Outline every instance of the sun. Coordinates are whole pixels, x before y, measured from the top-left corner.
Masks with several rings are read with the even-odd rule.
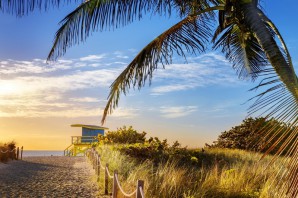
[[[11,81],[7,81],[3,80],[1,81],[0,82],[0,96],[6,96],[13,95],[17,94],[20,90],[22,86],[19,84]]]

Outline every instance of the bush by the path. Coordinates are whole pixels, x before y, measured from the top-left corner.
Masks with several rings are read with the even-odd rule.
[[[15,159],[16,158],[16,154],[15,150],[16,146],[15,147],[15,142],[11,142],[7,143],[4,143],[6,144],[0,143],[0,162],[6,162],[11,159]]]
[[[103,136],[99,135],[99,141],[106,144],[110,143],[125,144],[142,143],[146,142],[145,141],[146,132],[139,133],[131,126],[128,127],[124,126],[119,128],[115,131],[109,131]]]

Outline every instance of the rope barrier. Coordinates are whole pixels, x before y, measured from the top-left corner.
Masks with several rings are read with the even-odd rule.
[[[140,185],[139,190],[141,194],[142,198],[145,198],[143,190],[143,189]]]
[[[102,170],[105,170],[105,168],[106,167],[102,166],[102,163],[99,157],[99,165],[97,166],[100,166]]]
[[[106,166],[106,170],[109,178],[113,179],[115,177],[113,176],[109,173],[109,170]]]
[[[2,154],[3,153],[11,152],[11,153],[15,151],[17,149],[15,148],[11,150],[5,150],[7,151],[0,150]]]
[[[113,190],[113,196],[117,197],[117,189],[119,189],[122,194],[126,197],[131,197],[135,195],[136,195],[137,198],[145,198],[143,189],[144,183],[144,181],[140,180],[138,180],[138,184],[136,189],[131,193],[126,193],[123,189],[120,183],[117,170],[114,171],[114,176],[110,174],[109,167],[108,169],[108,164],[106,164],[105,168],[102,164],[99,154],[93,149],[88,149],[86,152],[89,159],[94,168],[94,169],[98,169],[98,167],[99,167],[104,170],[105,170],[105,194],[108,194],[108,179],[106,178],[114,179],[114,187],[116,182],[116,188],[113,187],[112,192]],[[99,178],[100,173],[99,170],[97,173]],[[95,167],[94,165],[95,163]]]
[[[137,190],[136,190],[133,192],[129,194],[124,191],[120,184],[117,173],[115,176],[117,177],[115,177],[117,184],[117,185],[121,192],[124,196],[129,197],[134,196],[132,195],[136,194]]]
[[[101,162],[100,165],[99,165],[103,171],[104,169],[105,171],[105,167],[101,165]]]

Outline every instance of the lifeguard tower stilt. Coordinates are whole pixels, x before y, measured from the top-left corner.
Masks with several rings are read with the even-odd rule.
[[[93,142],[98,142],[97,136],[100,135],[98,134],[104,135],[104,131],[107,130],[108,130],[108,128],[92,125],[74,124],[70,126],[73,127],[82,127],[82,136],[71,136],[71,145],[67,147],[64,151],[64,156],[76,156],[81,155],[89,148],[91,148]]]

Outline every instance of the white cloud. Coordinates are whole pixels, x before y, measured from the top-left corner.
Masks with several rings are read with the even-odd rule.
[[[152,87],[151,92],[152,95],[160,95],[171,92],[187,90],[202,87],[213,85],[218,85],[231,86],[240,85],[244,82],[239,81],[235,73],[230,66],[223,56],[211,53],[206,55],[190,58],[191,63],[187,64],[176,64],[166,65],[165,69],[160,69],[156,72],[154,77],[153,82],[160,82],[159,85]]]
[[[80,58],[79,60],[82,61],[97,61],[102,59],[106,57],[106,54],[101,54],[97,55],[89,55],[85,57]]]
[[[117,69],[112,69],[110,70],[104,69],[100,70],[88,71],[78,71],[74,73],[64,74],[66,75],[60,76],[43,77],[35,76],[30,76],[18,77],[8,80],[0,80],[0,96],[7,95],[34,94],[42,92],[64,92],[82,89],[88,88],[99,87],[108,87],[111,83],[116,77],[119,72]]]
[[[128,118],[133,118],[138,116],[139,114],[139,109],[131,108],[126,108],[120,107],[116,109],[115,109],[111,115],[109,116],[112,117]]]
[[[69,101],[76,102],[89,102],[87,103],[93,102],[97,102],[101,101],[97,98],[89,97],[83,97],[81,98],[70,98]]]
[[[123,59],[128,59],[129,57],[130,56],[122,55],[118,55],[115,57]]]
[[[169,118],[174,118],[183,117],[189,115],[194,112],[197,111],[197,106],[168,106],[170,107],[163,106],[165,107],[161,107],[160,111],[162,115],[162,117]]]
[[[93,105],[77,105],[73,103],[65,103],[61,102],[51,103],[45,102],[39,99],[30,99],[28,98],[24,100],[23,99],[17,100],[0,100],[1,104],[6,104],[4,105],[0,105],[0,117],[36,117],[40,118],[53,117],[65,117],[69,118],[86,117],[101,117],[103,112],[97,103]],[[138,109],[129,108],[125,108],[117,108],[110,117],[125,119],[130,118],[135,118],[138,114]]]
[[[114,54],[116,58],[124,59],[128,59],[130,57],[126,55],[125,54],[125,53],[121,51],[115,51]]]
[[[179,84],[175,84],[173,85],[169,85],[159,86],[152,88],[151,93],[152,91],[151,95],[161,95],[167,93],[176,91],[180,91],[190,89],[196,87],[196,85],[186,84],[185,85]]]
[[[61,60],[49,65],[43,59],[34,59],[30,61],[14,60],[0,60],[0,117],[18,116],[31,117],[37,116],[42,117],[49,117],[53,116],[60,117],[101,116],[100,109],[103,108],[101,101],[106,101],[107,93],[110,85],[121,72],[128,63],[122,62],[123,56],[127,56],[122,52],[116,52],[112,54],[107,54],[91,55],[77,59]],[[223,57],[215,54],[211,54],[190,59],[190,64],[177,64],[167,65],[165,70],[158,70],[154,75],[153,82],[158,85],[151,89],[151,95],[159,95],[175,91],[179,91],[193,89],[202,86],[206,86],[216,84],[235,84],[237,80],[232,74],[232,70],[226,62],[220,62]],[[168,107],[160,109],[163,117],[172,118],[185,116],[196,110],[196,107],[191,106],[181,107]],[[138,115],[138,109],[121,108],[117,108],[112,115],[113,117],[130,118],[134,117]],[[101,98],[97,98],[94,92],[95,89],[103,91],[106,94],[101,94]]]
[[[56,62],[51,64],[47,64],[45,60],[38,59],[34,59],[31,61],[26,61],[12,60],[11,59],[4,61],[0,61],[0,75],[4,76],[8,75],[31,74],[29,75],[36,74],[42,74],[54,72],[60,70],[64,70],[71,69],[73,65],[72,66],[73,61],[71,60],[59,60]]]
[[[96,89],[106,90],[121,71],[123,69],[117,64],[111,64],[108,69],[96,69],[96,67],[106,63],[101,60],[106,55],[92,55],[84,57],[80,59],[64,60],[60,60],[51,65],[46,64],[44,60],[38,59],[33,59],[32,61],[8,60],[0,61],[0,113],[0,117],[78,117],[101,116],[99,107],[104,104],[99,104],[100,101],[105,101],[106,95],[101,96],[105,99],[92,97],[95,95],[89,90]],[[131,117],[131,111],[123,110],[117,115],[123,117],[127,116]],[[81,97],[76,97],[81,89],[84,93]]]

